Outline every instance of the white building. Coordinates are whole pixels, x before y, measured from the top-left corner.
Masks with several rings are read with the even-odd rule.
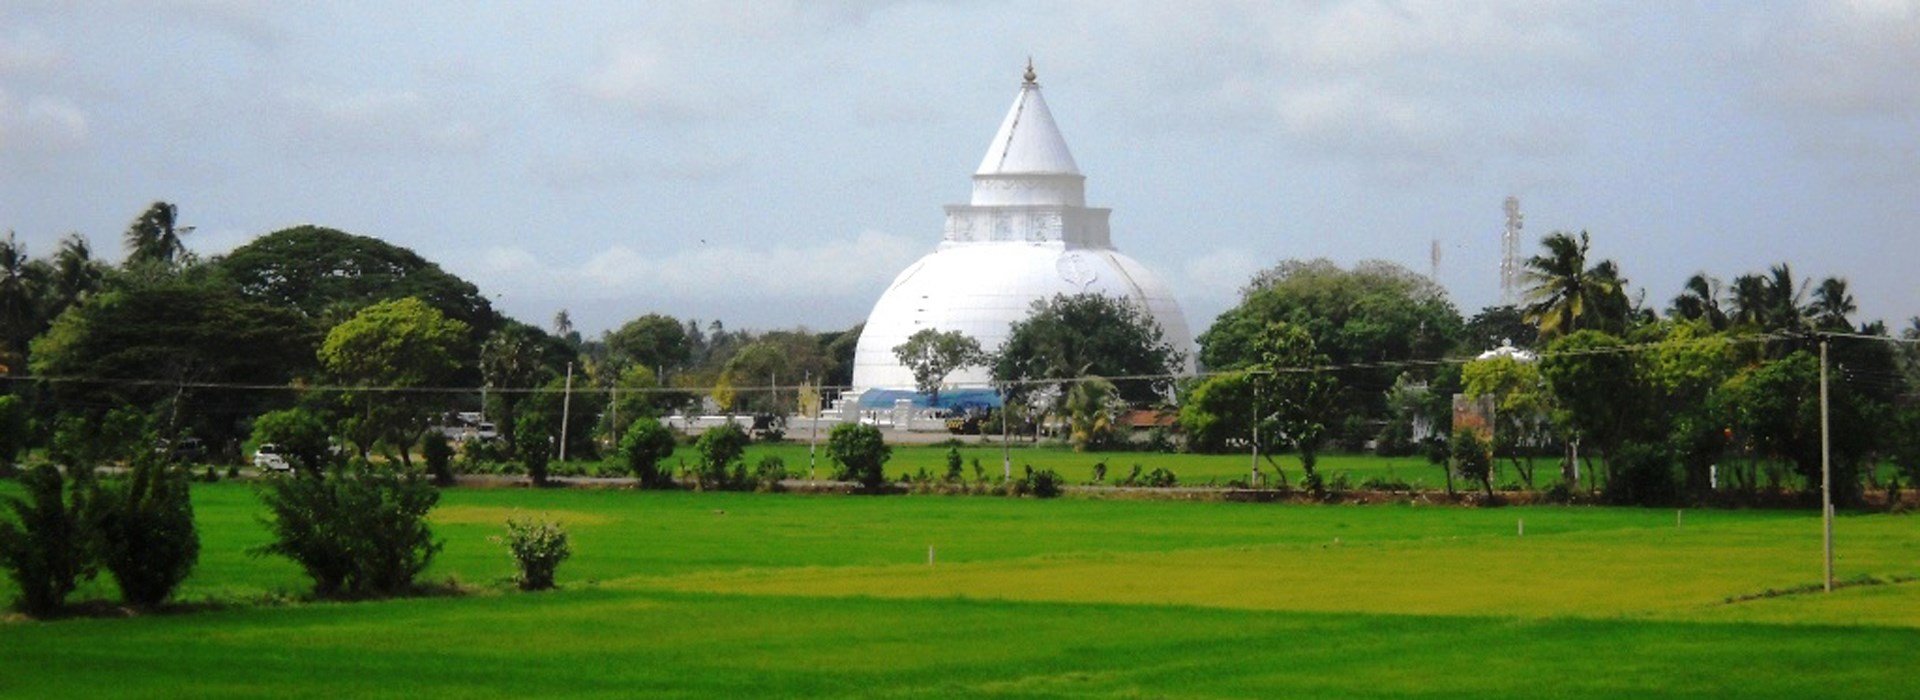
[[[864,406],[891,406],[900,391],[914,389],[913,373],[894,356],[893,348],[921,329],[961,331],[991,352],[1003,343],[1012,324],[1028,317],[1033,302],[1061,294],[1092,292],[1129,299],[1149,310],[1170,343],[1192,363],[1191,334],[1175,296],[1140,263],[1112,248],[1108,209],[1085,207],[1085,181],[1056,125],[1029,64],[1019,92],[974,176],[970,203],[947,206],[944,237],[936,249],[901,272],[872,309],[857,347],[853,377],[854,391],[868,393]],[[969,367],[947,376],[956,396],[989,386],[989,373],[986,367]]]

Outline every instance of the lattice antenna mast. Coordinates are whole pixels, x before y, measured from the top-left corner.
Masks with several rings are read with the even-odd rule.
[[[1520,251],[1523,222],[1523,217],[1517,197],[1510,196],[1505,199],[1504,206],[1506,221],[1502,237],[1502,256],[1500,266],[1501,294],[1502,303],[1506,305],[1515,305],[1518,301],[1521,283],[1521,268]]]

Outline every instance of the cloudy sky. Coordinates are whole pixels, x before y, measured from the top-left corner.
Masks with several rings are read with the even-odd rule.
[[[731,327],[839,329],[860,321],[896,272],[938,242],[944,205],[966,200],[970,175],[1014,95],[1028,55],[1087,181],[1090,205],[1112,207],[1115,245],[1161,273],[1179,292],[1196,331],[1227,307],[1250,272],[1287,258],[1388,259],[1426,273],[1437,241],[1439,279],[1465,314],[1497,301],[1503,198],[1521,198],[1530,255],[1544,232],[1584,229],[1658,309],[1698,270],[1726,278],[1788,260],[1802,277],[1847,277],[1867,319],[1920,316],[1920,1],[1801,2],[949,2],[553,3],[0,0],[0,223],[42,256],[74,230],[117,261],[120,232],[153,199],[178,203],[194,251],[211,256],[288,225],[316,223],[405,245],[478,284],[507,313],[542,326],[563,307],[591,334],[648,311],[726,321]]]

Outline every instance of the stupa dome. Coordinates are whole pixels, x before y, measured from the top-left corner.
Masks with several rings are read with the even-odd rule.
[[[1059,294],[1098,293],[1131,300],[1146,309],[1160,326],[1166,340],[1187,356],[1187,370],[1192,370],[1191,334],[1176,298],[1147,268],[1111,246],[1107,209],[1085,207],[1084,181],[1029,69],[1025,81],[974,175],[971,202],[947,207],[943,239],[936,249],[902,271],[880,298],[868,318],[856,350],[853,378],[854,390],[915,388],[912,372],[897,360],[892,349],[921,329],[963,332],[991,352],[1004,342],[1013,323],[1026,319],[1033,303]],[[958,388],[989,386],[990,376],[986,367],[968,367],[948,375],[946,384]]]

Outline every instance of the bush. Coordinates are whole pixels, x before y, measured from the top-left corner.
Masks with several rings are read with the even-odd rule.
[[[1061,495],[1064,481],[1058,473],[1051,469],[1035,470],[1029,465],[1025,467],[1024,477],[1010,487],[1008,495],[1031,495],[1037,498],[1055,498]]]
[[[190,498],[188,475],[184,468],[170,468],[153,455],[137,456],[129,479],[122,483],[102,486],[92,501],[93,530],[99,538],[99,553],[127,603],[149,608],[165,601],[196,566],[200,545]]]
[[[0,562],[20,588],[17,607],[29,615],[44,616],[58,611],[81,577],[91,578],[93,574],[86,522],[82,515],[86,507],[85,492],[79,488],[68,489],[60,472],[52,465],[41,465],[25,471],[20,480],[27,497],[6,496],[3,501],[13,513],[13,519],[0,519]]]
[[[451,462],[455,453],[447,437],[439,431],[428,431],[422,438],[421,451],[428,470],[433,476],[436,483],[446,487],[454,484],[454,478],[451,468]]]
[[[436,504],[440,493],[417,474],[373,468],[363,462],[334,471],[316,479],[275,479],[267,481],[260,495],[270,514],[264,521],[274,537],[273,543],[250,550],[255,556],[280,555],[295,561],[314,580],[316,594],[325,597],[361,597],[397,594],[411,588],[414,578],[429,565],[443,545],[434,541],[425,517]]]
[[[1140,479],[1140,483],[1146,486],[1161,488],[1171,488],[1178,485],[1178,479],[1174,472],[1164,468],[1156,468]],[[1135,470],[1139,469],[1139,465],[1135,465]]]
[[[789,476],[783,459],[776,455],[767,455],[762,457],[756,466],[752,479],[756,492],[772,492],[780,490],[782,481]]]
[[[961,482],[964,478],[963,473],[963,462],[962,457],[957,447],[949,447],[945,457],[946,470],[944,480],[948,484]]]
[[[1679,500],[1679,483],[1675,476],[1673,456],[1663,448],[1650,445],[1628,443],[1621,446],[1615,455],[1610,455],[1608,462],[1611,471],[1603,492],[1605,499],[1615,504],[1648,506],[1669,505]]]
[[[702,489],[722,489],[739,486],[745,479],[744,465],[739,464],[749,440],[748,435],[737,425],[730,422],[705,430],[696,442],[695,446],[700,458],[695,468],[695,475]]]
[[[553,449],[553,433],[546,416],[534,411],[527,411],[517,418],[514,426],[515,448],[535,486],[545,486],[548,476],[548,467]]]
[[[534,591],[554,588],[556,568],[572,554],[567,532],[559,523],[548,520],[543,516],[538,519],[511,517],[506,521],[507,536],[503,539],[519,570],[517,581],[521,590]]]
[[[850,423],[843,423],[834,427],[829,436],[828,453],[838,467],[836,479],[857,481],[865,488],[877,488],[885,482],[884,466],[891,456],[891,447],[885,444],[879,429],[872,426]]]
[[[619,458],[629,473],[637,479],[643,488],[659,488],[672,485],[671,475],[660,469],[660,462],[671,456],[675,448],[675,436],[657,418],[647,417],[635,421],[629,426],[619,445]]]

